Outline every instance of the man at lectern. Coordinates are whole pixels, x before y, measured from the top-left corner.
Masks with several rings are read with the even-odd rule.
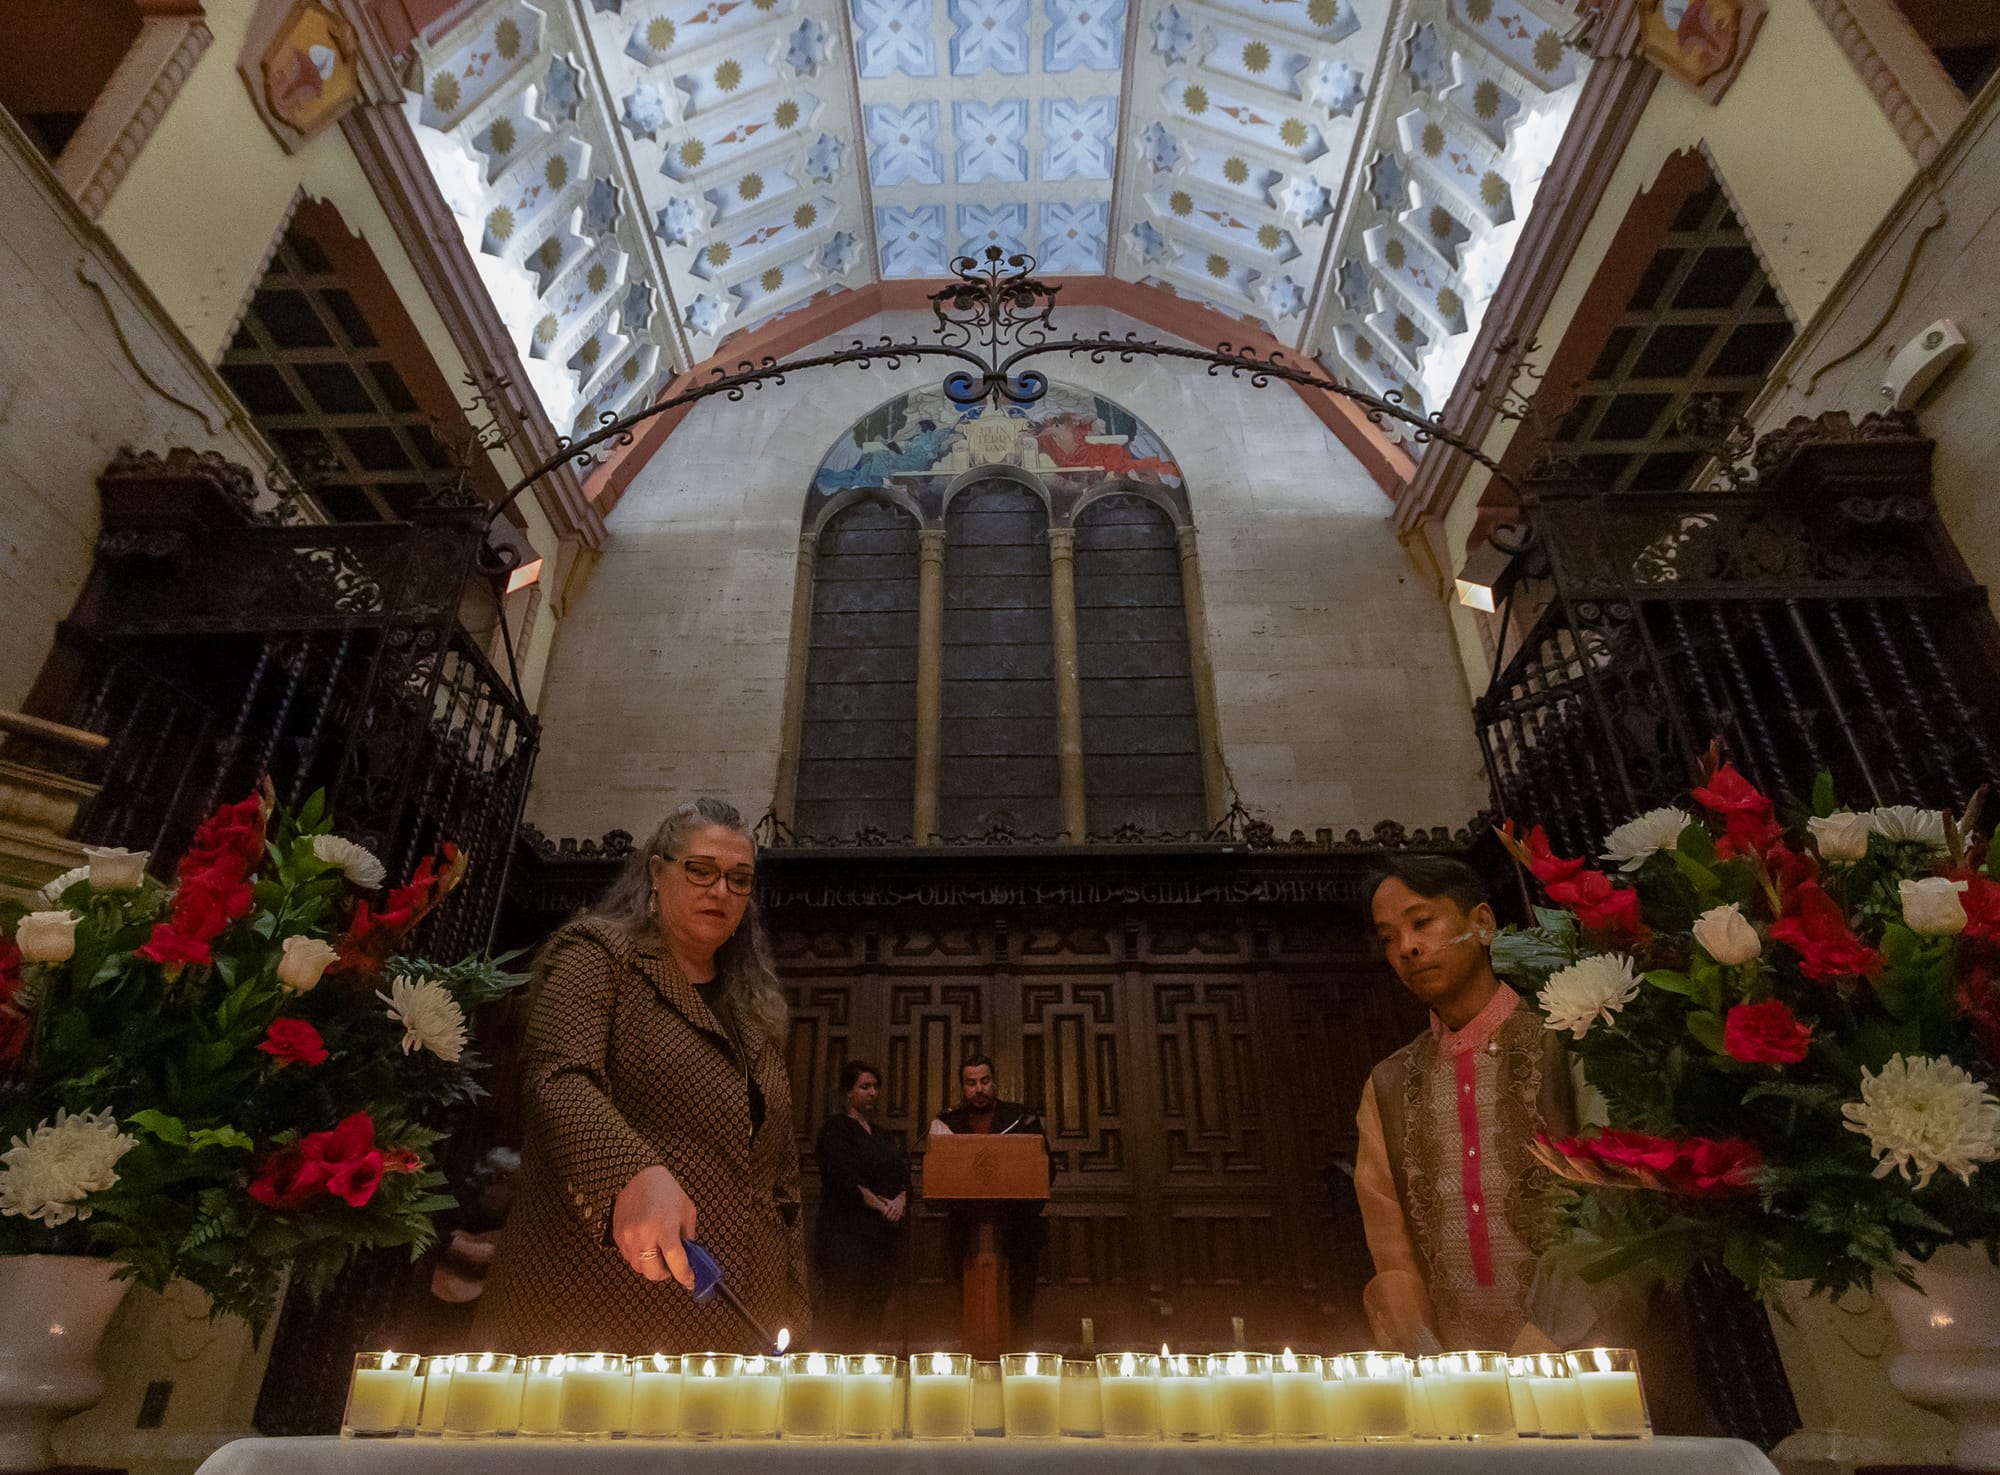
[[[1009,1288],[1009,1318],[1016,1343],[1027,1346],[1033,1324],[1033,1305],[1045,1231],[1041,1201],[1009,1203],[997,1209],[981,1210],[955,1204],[949,1211],[948,1247],[952,1265],[961,1264],[971,1248],[977,1212],[998,1213],[1002,1253],[1007,1261]],[[962,1103],[932,1119],[929,1135],[976,1134],[1032,1134],[1045,1137],[1042,1121],[1022,1104],[998,1099],[993,1061],[982,1053],[967,1057],[958,1068]]]

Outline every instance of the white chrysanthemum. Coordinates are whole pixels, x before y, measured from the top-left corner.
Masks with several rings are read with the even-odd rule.
[[[1842,1106],[1849,1130],[1865,1135],[1877,1160],[1873,1176],[1884,1177],[1894,1169],[1922,1189],[1940,1167],[1967,1181],[1980,1164],[2000,1158],[2000,1099],[1958,1065],[1939,1057],[1895,1055],[1877,1074],[1862,1070],[1861,1101]]]
[[[1886,840],[1898,843],[1921,843],[1940,853],[1947,849],[1942,813],[1936,810],[1901,805],[1878,807],[1869,812],[1871,831]]]
[[[136,1144],[133,1138],[120,1132],[115,1116],[109,1111],[71,1115],[59,1108],[53,1123],[45,1120],[25,1138],[13,1137],[11,1149],[0,1155],[0,1214],[36,1219],[51,1227],[91,1217],[89,1208],[78,1206],[88,1194],[107,1190],[119,1182],[115,1164]]]
[[[1629,956],[1620,954],[1590,956],[1552,974],[1538,996],[1545,1018],[1545,1028],[1554,1031],[1569,1029],[1575,1038],[1582,1038],[1594,1022],[1612,1023],[1614,1014],[1637,996],[1640,984]]]
[[[70,886],[89,878],[90,868],[87,864],[66,871],[43,886],[36,895],[41,908],[53,908],[60,903],[63,894]]]
[[[313,839],[313,852],[321,862],[339,866],[350,883],[362,890],[377,890],[386,879],[386,868],[380,860],[364,847],[353,841],[335,835],[319,835]]]
[[[1685,811],[1674,807],[1663,807],[1648,811],[1618,826],[1605,838],[1604,862],[1618,864],[1624,872],[1638,871],[1654,852],[1674,851],[1679,835],[1693,821]]]
[[[377,993],[377,997],[389,1004],[388,1016],[403,1025],[402,1049],[406,1054],[419,1047],[446,1061],[459,1061],[467,1038],[464,1014],[458,1003],[443,985],[430,979],[399,976],[392,982],[390,994]]]

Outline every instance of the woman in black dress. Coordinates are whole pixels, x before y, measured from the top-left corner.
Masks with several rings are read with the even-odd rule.
[[[879,1337],[882,1316],[897,1278],[902,1229],[908,1205],[909,1164],[899,1137],[874,1123],[881,1082],[881,1071],[863,1060],[849,1060],[838,1078],[846,1109],[826,1118],[817,1138],[816,1155],[822,1182],[818,1221],[815,1341],[828,1348],[872,1348]]]

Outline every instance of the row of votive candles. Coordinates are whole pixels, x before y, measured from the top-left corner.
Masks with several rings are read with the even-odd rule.
[[[981,1364],[965,1354],[940,1352],[912,1357],[799,1353],[765,1357],[718,1353],[652,1356],[364,1353],[357,1357],[342,1432],[347,1438],[432,1434],[458,1437],[887,1439],[960,1440],[984,1433],[1037,1441],[1065,1435],[1119,1440],[1352,1441],[1650,1438],[1651,1429],[1634,1352],[1603,1348],[1527,1357],[1467,1351],[1415,1359],[1369,1351],[1329,1357],[1240,1352],[1207,1355],[1110,1353],[1091,1360],[1028,1352]]]

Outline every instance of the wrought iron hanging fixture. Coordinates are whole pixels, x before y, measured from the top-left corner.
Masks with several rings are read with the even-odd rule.
[[[942,385],[947,398],[959,406],[1034,404],[1050,390],[1050,377],[1029,361],[1056,355],[1129,363],[1139,358],[1178,359],[1205,365],[1210,376],[1226,373],[1262,389],[1274,381],[1321,390],[1358,405],[1371,424],[1399,423],[1418,444],[1440,443],[1473,460],[1518,493],[1516,481],[1474,443],[1444,424],[1441,414],[1426,415],[1404,404],[1400,391],[1374,395],[1313,368],[1295,365],[1283,354],[1223,343],[1212,349],[1179,346],[1106,330],[1089,337],[1057,337],[1053,317],[1059,286],[1034,277],[1035,258],[988,246],[980,257],[960,256],[951,263],[955,280],[929,296],[937,325],[935,341],[884,337],[829,353],[790,359],[743,360],[731,371],[717,366],[707,378],[624,417],[606,411],[589,435],[560,438],[558,450],[519,478],[487,515],[489,525],[528,488],[567,462],[584,468],[601,464],[603,449],[631,444],[636,426],[667,411],[720,395],[737,402],[750,389],[781,382],[794,373],[835,365],[900,367],[905,359],[937,358],[958,361]]]

